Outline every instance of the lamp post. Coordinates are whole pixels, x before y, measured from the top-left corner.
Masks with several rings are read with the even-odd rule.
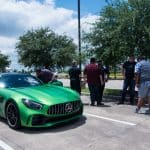
[[[78,43],[79,57],[79,68],[82,69],[81,66],[81,33],[80,28],[81,30],[80,23],[80,0],[78,0]]]

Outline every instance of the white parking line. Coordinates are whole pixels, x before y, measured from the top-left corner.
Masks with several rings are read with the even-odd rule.
[[[0,139],[0,147],[4,149],[5,150],[15,150],[12,148],[8,145],[2,141]]]
[[[136,124],[130,122],[122,121],[118,120],[105,117],[92,114],[86,113],[84,114],[91,117],[93,117],[101,119],[110,121],[115,122],[122,124],[131,125],[131,126],[135,126]]]

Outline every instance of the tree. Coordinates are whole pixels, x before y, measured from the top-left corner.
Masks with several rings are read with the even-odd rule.
[[[146,0],[107,0],[108,4],[100,13],[99,19],[94,23],[89,33],[85,33],[83,37],[83,41],[84,40],[86,44],[87,42],[90,49],[88,49],[88,53],[95,54],[96,57],[104,60],[106,64],[113,66],[125,60],[128,56],[132,54],[137,55],[144,55],[149,58],[150,58],[150,24],[149,26],[150,18],[150,1]]]
[[[74,50],[76,50],[76,46],[73,42],[73,39],[68,38],[66,35],[58,35],[57,34],[56,39],[55,49],[53,49],[53,54],[52,59],[55,65],[56,64],[57,66],[61,66],[63,67],[71,64],[72,60],[77,57],[76,51]]]
[[[7,66],[8,67],[10,63],[10,61],[8,60],[8,56],[3,54],[0,52],[0,72],[4,72]]]
[[[70,64],[70,63],[76,54],[76,46],[73,42],[73,40],[65,35],[58,35],[48,28],[40,28],[42,29],[27,31],[27,33],[22,36],[19,37],[19,41],[16,45],[16,47],[19,57],[19,62],[26,66],[31,67],[39,67],[45,65],[43,64],[48,64],[53,67],[55,65],[57,65],[59,67],[63,67]]]

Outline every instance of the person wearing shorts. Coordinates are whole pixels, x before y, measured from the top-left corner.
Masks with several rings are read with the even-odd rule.
[[[150,97],[150,81],[146,82],[144,82],[140,84],[139,91],[138,93],[139,97],[143,98]]]
[[[138,100],[137,107],[135,112],[138,113],[140,109],[144,104],[144,102],[147,98],[149,105],[150,108],[150,62],[143,59],[145,58],[141,57],[140,56],[139,61],[136,65],[135,68],[135,76],[136,86],[137,86],[139,90],[138,91]]]

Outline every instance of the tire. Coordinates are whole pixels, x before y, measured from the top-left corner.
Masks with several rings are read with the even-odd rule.
[[[6,108],[6,115],[7,123],[9,126],[11,128],[17,130],[15,129],[20,129],[21,128],[20,117],[18,108],[14,102],[9,102]]]

